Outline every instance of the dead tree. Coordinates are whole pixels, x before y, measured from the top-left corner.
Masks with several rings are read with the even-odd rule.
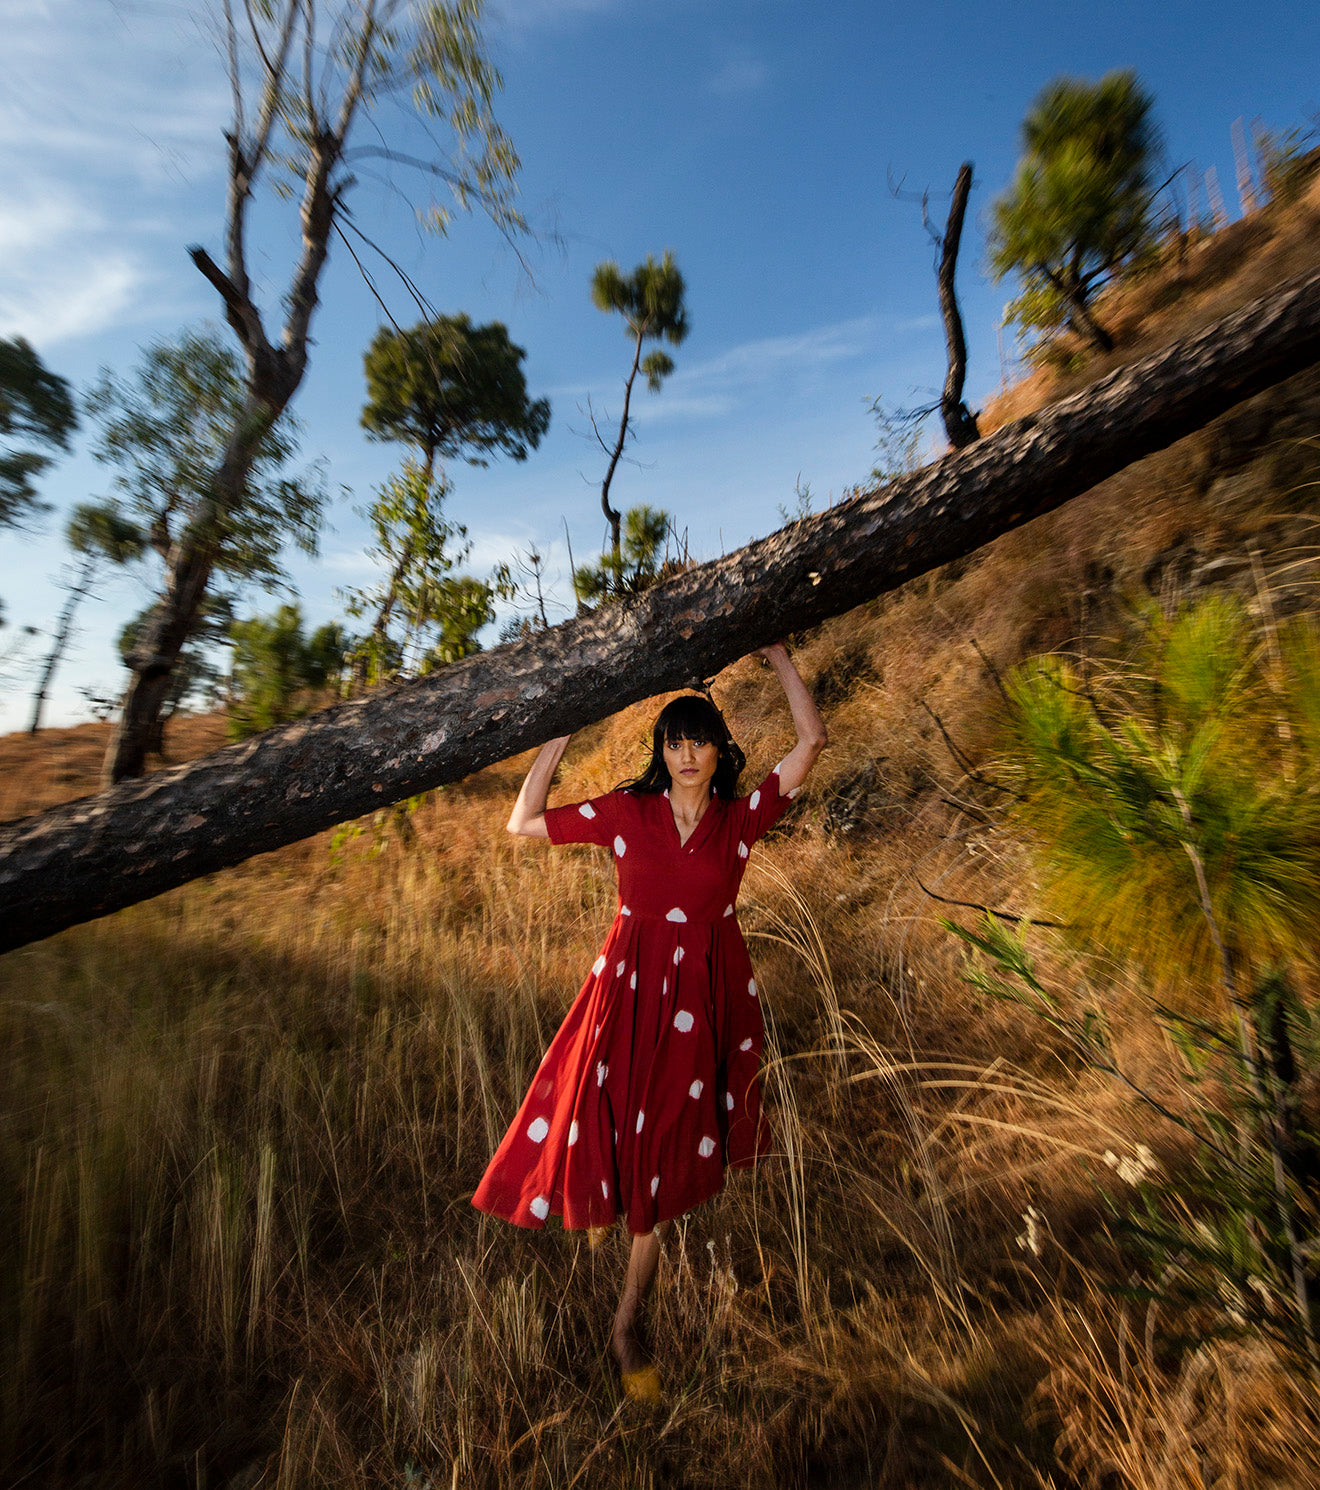
[[[684,572],[633,598],[439,670],[420,680],[354,700],[195,761],[0,829],[0,950],[22,945],[481,768],[667,689],[707,676],[770,639],[817,623],[958,557],[1088,490],[1115,472],[1197,430],[1231,406],[1320,361],[1320,273],[1282,285],[1243,309],[1089,387],[884,487],[793,524],[730,555]]]
[[[412,8],[397,0],[282,0],[244,6],[241,20],[231,0],[222,0],[222,30],[233,108],[228,147],[225,249],[219,264],[203,246],[189,248],[190,259],[218,294],[245,357],[244,397],[221,456],[207,476],[208,493],[170,551],[161,595],[127,661],[132,674],[102,772],[107,785],[140,774],[180,656],[205,602],[215,561],[215,533],[239,502],[260,447],[298,390],[308,365],[311,327],[332,237],[353,228],[344,206],[360,159],[381,159],[425,172],[480,204],[506,232],[519,224],[508,192],[517,157],[490,114],[489,101],[497,83],[473,12],[446,6]],[[284,298],[282,325],[271,328],[250,277],[249,209],[264,174],[282,176],[280,191],[298,190],[301,241]],[[401,100],[420,114],[445,121],[456,139],[454,157],[415,159],[392,148],[378,126],[376,143],[352,145],[362,117],[384,102]]]
[[[941,416],[951,447],[956,450],[965,448],[979,438],[980,434],[975,415],[968,409],[963,399],[967,357],[966,343],[955,291],[955,273],[967,203],[972,181],[973,163],[965,161],[960,168],[955,184],[945,231],[940,241],[941,256],[938,274],[939,299],[946,343],[948,368],[940,402]]]

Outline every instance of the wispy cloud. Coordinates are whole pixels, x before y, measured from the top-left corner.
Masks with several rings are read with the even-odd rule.
[[[186,292],[166,287],[168,278],[181,276],[180,244],[189,231],[180,189],[202,182],[219,162],[220,134],[228,111],[223,75],[209,42],[192,23],[123,5],[89,7],[78,0],[41,0],[6,14],[6,87],[0,98],[0,191],[6,206],[0,226],[0,334],[25,334],[42,346],[159,314],[163,300],[185,301]]]
[[[755,339],[732,347],[704,361],[685,365],[681,348],[674,356],[679,365],[657,398],[643,388],[635,390],[632,411],[638,423],[683,417],[722,417],[753,400],[761,398],[767,385],[810,378],[823,366],[872,355],[882,336],[882,321],[876,316],[853,318],[795,334]],[[608,425],[607,412],[619,386],[616,376],[598,385],[561,385],[549,392],[556,407],[585,406],[589,396],[603,425]]]
[[[707,82],[708,89],[717,95],[729,97],[742,96],[756,92],[767,86],[771,76],[770,70],[764,61],[745,50],[739,50],[725,60]]]
[[[826,366],[863,357],[874,350],[881,332],[878,318],[862,316],[793,335],[759,338],[736,346],[703,362],[679,367],[658,398],[642,400],[634,405],[638,424],[678,418],[723,418],[753,401],[760,401],[769,386],[801,383]]]

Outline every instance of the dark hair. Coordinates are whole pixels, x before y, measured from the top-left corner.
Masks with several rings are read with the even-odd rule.
[[[722,714],[709,698],[699,694],[690,694],[674,699],[662,709],[654,724],[651,761],[640,776],[621,785],[619,789],[639,794],[660,793],[670,788],[671,778],[664,761],[664,746],[684,739],[708,741],[717,747],[718,759],[712,783],[713,795],[730,801],[736,797],[738,779],[745,765],[745,756],[731,736]]]

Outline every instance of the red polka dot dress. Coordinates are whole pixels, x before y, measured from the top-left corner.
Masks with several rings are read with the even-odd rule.
[[[549,837],[557,844],[583,842],[610,848],[614,857],[621,902],[603,949],[551,1044],[519,1111],[472,1198],[476,1207],[525,1227],[540,1227],[555,1214],[571,1229],[604,1226],[624,1215],[633,1234],[646,1234],[659,1222],[682,1214],[721,1190],[725,1166],[749,1166],[770,1147],[768,1126],[761,1111],[758,1076],[763,1026],[755,978],[734,910],[751,847],[787,809],[776,768],[753,793],[730,802],[714,797],[687,843],[681,843],[667,794],[638,794],[622,791],[545,812]]]

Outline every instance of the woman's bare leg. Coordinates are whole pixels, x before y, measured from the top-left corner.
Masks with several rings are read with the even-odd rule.
[[[670,1224],[665,1222],[650,1233],[633,1237],[626,1275],[611,1334],[611,1347],[623,1372],[636,1372],[649,1363],[649,1356],[642,1341],[640,1316],[653,1286],[658,1266],[662,1241],[667,1240]]]

